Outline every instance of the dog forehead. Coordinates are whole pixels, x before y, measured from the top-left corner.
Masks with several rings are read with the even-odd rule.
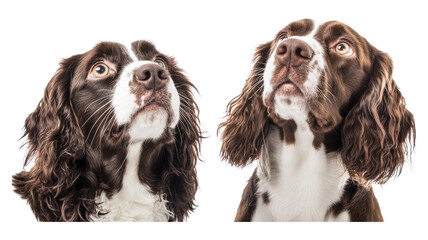
[[[289,24],[284,28],[288,33],[292,35],[303,36],[307,35],[313,31],[314,27],[314,20],[310,19],[301,19],[303,20],[296,21]]]
[[[143,40],[138,40],[140,41],[135,41],[128,45],[126,46],[129,46],[128,50],[130,53],[135,59],[142,60],[151,60],[156,56],[160,54],[153,43]]]
[[[341,22],[337,21],[330,21],[320,24],[318,28],[314,34],[314,36],[318,39],[328,42],[334,41],[340,37],[344,37],[349,38],[351,38],[347,40],[360,39],[360,37],[358,33],[350,27],[347,25]]]
[[[150,60],[154,57],[159,54],[154,45],[148,41],[140,40],[136,40],[138,41],[122,42],[102,41],[97,44],[90,50],[84,54],[83,61],[87,60],[88,61],[95,59],[106,59],[112,61],[110,62],[125,64],[138,61],[145,60]]]
[[[336,38],[342,35],[358,35],[354,30],[347,25],[341,22],[337,21],[330,21],[322,22],[311,19],[304,19],[292,22],[285,27],[280,31],[279,30],[278,36],[286,32],[290,36],[297,36],[314,37],[318,39],[323,39],[327,40],[329,39]]]
[[[93,64],[99,61],[107,60],[115,64],[124,64],[128,63],[132,61],[132,59],[125,45],[117,42],[103,41],[97,44],[91,49],[83,54],[80,60],[81,65],[85,65],[85,68],[89,68]],[[88,70],[90,69],[85,69]]]

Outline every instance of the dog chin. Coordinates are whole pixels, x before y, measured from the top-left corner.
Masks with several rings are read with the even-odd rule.
[[[307,115],[307,111],[308,111],[306,102],[304,98],[300,96],[292,96],[280,94],[276,93],[278,94],[275,94],[274,103],[274,107],[273,112],[278,116],[283,119],[292,119],[296,120],[305,121]]]
[[[156,139],[160,137],[163,133],[167,127],[168,115],[167,111],[162,108],[155,109],[150,109],[150,111],[145,111],[138,114],[130,125],[129,131],[128,131],[130,138],[130,142],[140,142],[151,139]]]

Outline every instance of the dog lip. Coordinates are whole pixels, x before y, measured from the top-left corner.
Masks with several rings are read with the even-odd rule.
[[[129,121],[125,123],[121,124],[114,128],[113,129],[110,133],[112,137],[118,138],[124,132],[128,130],[131,125],[132,122],[136,119],[138,115],[148,107],[154,104],[158,105],[159,107],[164,108],[166,109],[165,105],[166,104],[161,101],[157,99],[154,97],[152,97],[142,106],[136,109],[132,114]]]
[[[293,81],[292,79],[288,78],[287,78],[283,80],[277,84],[275,88],[278,89],[283,85],[286,84],[292,84],[299,88],[298,84]]]
[[[296,82],[289,78],[287,78],[277,84],[275,88],[275,92],[276,92],[281,89],[282,86],[287,85],[293,85],[289,87],[294,87],[296,89],[297,93],[304,95],[304,91],[301,89],[300,85],[296,83]]]
[[[131,119],[131,123],[135,117],[141,112],[143,111],[149,106],[153,104],[156,104],[160,106],[161,107],[165,108],[163,103],[155,98],[156,97],[153,97],[147,101],[144,105],[140,107],[132,114]]]

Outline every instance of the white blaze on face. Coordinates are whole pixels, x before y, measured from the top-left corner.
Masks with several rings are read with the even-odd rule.
[[[168,117],[168,113],[165,108],[160,107],[154,110],[146,111],[139,114],[132,120],[133,115],[139,108],[145,104],[148,99],[145,99],[146,95],[140,96],[142,98],[138,100],[136,95],[131,92],[131,84],[134,74],[137,69],[145,64],[156,64],[155,62],[149,61],[139,61],[132,50],[128,48],[128,53],[133,61],[123,68],[121,75],[119,77],[114,90],[112,102],[117,123],[120,125],[126,124],[130,124],[129,132],[130,136],[130,141],[138,141],[146,139],[155,139],[160,137],[167,127],[173,128],[176,126],[179,120],[179,113],[180,101],[178,92],[170,75],[166,84],[166,91],[172,101],[170,103],[173,116],[170,116],[172,120],[169,126],[167,126]],[[141,106],[136,103],[141,101]]]

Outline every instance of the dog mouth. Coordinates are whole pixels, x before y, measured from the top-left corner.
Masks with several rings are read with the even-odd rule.
[[[142,106],[136,109],[132,115],[131,116],[131,121],[129,122],[133,122],[136,117],[140,114],[144,112],[146,112],[158,109],[158,108],[162,108],[166,109],[165,102],[155,97],[152,97]]]
[[[308,124],[315,130],[318,132],[322,132],[327,130],[331,130],[334,125],[332,121],[327,118],[322,116],[322,114],[317,114],[317,109],[310,108],[311,97],[308,96],[301,85],[289,78],[287,78],[282,81],[278,83],[274,86],[274,90],[270,96],[268,103],[267,108],[269,114],[271,114],[275,111],[274,108],[274,97],[277,95],[286,98],[280,98],[283,100],[282,104],[293,104],[292,98],[295,97],[303,99],[305,103],[300,102],[299,104],[305,104],[309,112],[309,116],[307,120]]]
[[[304,96],[303,90],[301,88],[299,84],[298,84],[294,81],[288,78],[279,83],[275,88],[275,92],[285,96]]]
[[[122,124],[119,125],[115,127],[110,131],[110,135],[112,138],[119,139],[123,136],[125,132],[129,129],[131,125],[139,115],[152,111],[155,111],[159,109],[163,109],[167,110],[167,104],[162,99],[154,97],[152,97],[142,106],[136,109],[132,114],[129,122]]]

